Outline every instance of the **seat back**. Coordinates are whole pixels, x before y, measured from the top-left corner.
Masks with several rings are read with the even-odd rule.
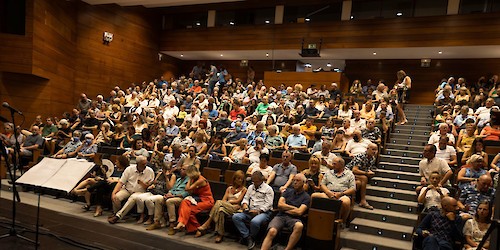
[[[226,190],[228,186],[226,183],[217,181],[209,181],[210,187],[215,201],[216,200],[222,200],[223,196],[224,197]]]
[[[205,178],[210,181],[215,181],[219,182],[221,178],[221,169],[206,167],[204,169],[203,167],[202,173]]]

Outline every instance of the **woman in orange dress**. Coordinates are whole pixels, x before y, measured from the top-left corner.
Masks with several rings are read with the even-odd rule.
[[[188,233],[196,231],[200,225],[195,215],[202,211],[209,210],[214,206],[214,200],[209,183],[200,173],[197,167],[191,165],[187,168],[186,173],[189,178],[189,180],[185,188],[191,195],[185,198],[181,203],[178,212],[178,222],[177,226],[173,228],[174,234],[178,231],[185,229]]]

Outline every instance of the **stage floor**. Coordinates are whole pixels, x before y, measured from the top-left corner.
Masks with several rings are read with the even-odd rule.
[[[86,212],[82,210],[83,203],[70,201],[65,199],[58,199],[49,195],[41,195],[40,224],[40,249],[82,249],[59,240],[54,236],[61,237],[91,246],[89,249],[186,249],[194,250],[203,249],[216,249],[221,250],[246,249],[246,246],[242,245],[231,239],[227,239],[221,244],[214,243],[214,234],[208,234],[199,238],[181,233],[171,236],[167,235],[167,230],[164,228],[152,231],[146,231],[144,225],[137,225],[133,219],[111,225],[107,221],[108,212],[97,218],[93,217],[93,211]],[[20,227],[29,229],[21,235],[35,239],[36,212],[38,196],[32,192],[20,192],[21,202],[17,204],[17,220]],[[0,195],[0,235],[8,233],[11,221],[12,201],[12,193],[3,189]],[[34,249],[34,245],[15,238],[11,237],[5,239],[0,239],[0,249]]]

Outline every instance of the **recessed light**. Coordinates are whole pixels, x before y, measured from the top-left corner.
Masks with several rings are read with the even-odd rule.
[[[398,16],[402,16],[404,14],[401,12],[399,12],[395,15]]]
[[[439,51],[438,54],[443,54],[443,52],[441,51]]]
[[[196,26],[200,26],[201,24],[202,23],[198,22],[197,21]]]
[[[182,54],[179,56],[183,57],[185,55]]]
[[[269,20],[265,20],[265,23],[268,24],[271,22]]]
[[[229,23],[230,25],[234,25],[236,24],[232,21],[230,21]]]
[[[312,19],[309,18],[305,18],[305,21],[308,22]]]
[[[269,57],[269,53],[266,53],[266,57]]]
[[[377,52],[374,52],[371,54],[376,55],[377,55]]]
[[[351,14],[350,19],[354,19],[354,15],[353,17]]]
[[[328,67],[332,67],[331,63],[327,63],[326,66]]]
[[[220,54],[221,57],[223,57],[223,54]]]

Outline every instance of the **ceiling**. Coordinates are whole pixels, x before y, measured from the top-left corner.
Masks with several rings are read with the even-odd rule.
[[[320,53],[320,57],[308,58],[304,58],[299,55],[300,49],[292,50],[232,50],[210,51],[162,51],[162,53],[183,60],[282,60],[299,60],[303,62],[312,64],[313,68],[321,67],[325,68],[327,63],[338,64],[334,62],[351,59],[456,59],[461,58],[465,59],[470,58],[500,58],[500,46],[455,46],[453,47],[427,47],[393,48],[364,48],[342,49],[322,49]],[[344,68],[339,65],[338,68]]]
[[[162,7],[183,6],[188,5],[207,4],[216,3],[231,2],[244,1],[242,0],[82,0],[85,2],[92,5],[105,4],[116,4],[122,6],[136,6],[141,5],[148,8]]]

